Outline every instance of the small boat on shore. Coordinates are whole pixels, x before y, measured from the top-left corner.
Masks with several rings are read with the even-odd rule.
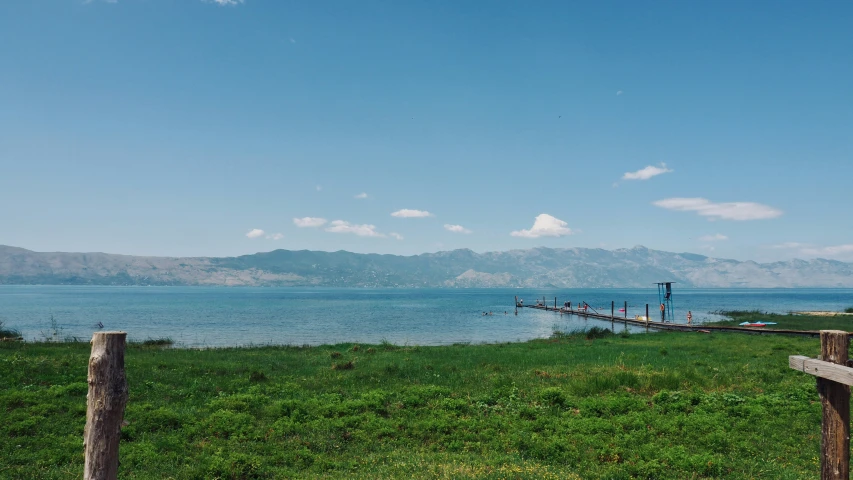
[[[769,325],[776,325],[776,322],[742,322],[738,324],[740,325],[738,326],[756,327],[763,327]]]

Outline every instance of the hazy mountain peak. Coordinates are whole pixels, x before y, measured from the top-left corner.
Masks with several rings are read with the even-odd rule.
[[[341,250],[334,252],[277,250],[235,257],[209,258],[140,257],[127,255],[35,252],[16,247],[0,246],[0,284],[191,285],[243,285],[266,286],[310,285],[348,287],[509,287],[546,288],[647,287],[657,281],[675,281],[682,287],[853,287],[853,264],[819,259],[766,263],[713,258],[698,254],[657,251],[639,245],[628,249],[609,250],[584,248],[538,248],[478,254],[467,248],[412,256],[358,254]]]

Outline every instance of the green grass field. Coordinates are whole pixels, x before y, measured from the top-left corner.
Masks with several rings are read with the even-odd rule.
[[[192,350],[129,345],[126,360],[130,395],[120,449],[120,479],[416,478],[613,478],[745,478],[790,479],[815,478],[819,473],[820,407],[813,377],[787,368],[788,354],[818,355],[819,340],[786,337],[672,332],[628,335],[555,335],[552,339],[509,344],[402,347],[387,344]],[[0,343],[0,479],[82,477],[82,434],[86,410],[88,343],[4,343]]]
[[[836,330],[853,331],[853,316],[848,315],[830,316],[801,315],[766,313],[756,310],[750,311],[726,311],[718,312],[730,319],[707,324],[711,325],[718,325],[735,326],[744,321],[753,322],[776,322],[776,325],[768,326],[770,328],[801,330],[824,330],[831,329]]]

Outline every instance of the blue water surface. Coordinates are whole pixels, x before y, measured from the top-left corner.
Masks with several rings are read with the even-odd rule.
[[[52,315],[61,336],[89,339],[100,323],[108,330],[126,330],[131,340],[168,337],[184,347],[211,347],[265,344],[314,345],[350,342],[378,343],[384,340],[397,344],[426,345],[519,341],[550,336],[554,330],[569,331],[593,326],[610,327],[608,322],[528,309],[514,313],[513,305],[516,294],[528,304],[543,296],[549,304],[584,301],[608,314],[613,300],[618,310],[627,300],[629,317],[644,315],[646,302],[655,316],[658,299],[656,289],[390,289],[174,287],[38,286],[0,286],[0,318],[7,328],[18,329],[28,341],[53,336]],[[682,322],[690,309],[697,323],[717,318],[712,310],[753,309],[780,313],[803,310],[840,310],[853,305],[853,289],[692,289],[674,290],[675,321]]]

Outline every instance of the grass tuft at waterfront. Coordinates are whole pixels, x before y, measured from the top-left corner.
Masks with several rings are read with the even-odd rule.
[[[0,338],[16,339],[21,336],[20,332],[14,329],[9,328],[5,327],[3,322],[4,321],[0,320]]]

